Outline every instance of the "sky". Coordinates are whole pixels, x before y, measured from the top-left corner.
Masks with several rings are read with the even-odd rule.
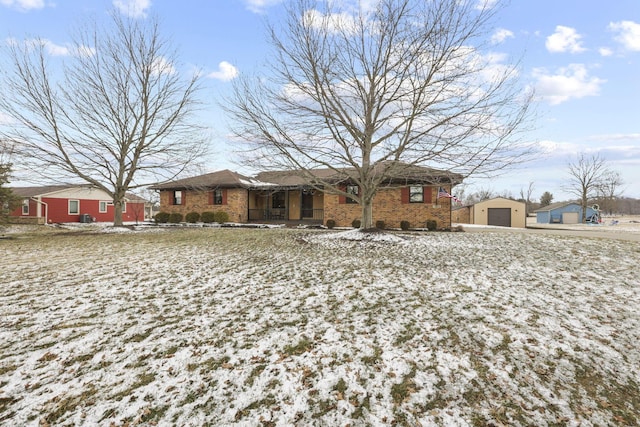
[[[606,160],[609,168],[620,173],[624,183],[622,188],[624,196],[640,198],[640,0],[617,0],[610,2],[595,0],[515,0],[499,11],[495,24],[488,35],[493,54],[508,61],[519,61],[522,86],[534,88],[536,95],[536,117],[526,138],[540,147],[541,156],[492,179],[467,179],[467,194],[481,188],[516,197],[533,182],[533,200],[548,190],[557,202],[571,198],[566,189],[568,164],[575,161],[578,154],[599,155]],[[12,39],[39,37],[47,41],[50,55],[60,57],[74,55],[70,42],[74,29],[89,17],[105,16],[111,8],[137,19],[160,18],[161,32],[176,46],[181,63],[175,67],[186,76],[196,67],[206,74],[202,121],[212,128],[212,155],[205,172],[228,168],[244,172],[234,161],[235,155],[229,139],[226,118],[216,102],[230,92],[233,79],[244,73],[258,74],[270,52],[265,35],[265,21],[277,22],[277,16],[282,10],[282,0],[115,0],[111,1],[61,0],[0,0],[0,44]]]

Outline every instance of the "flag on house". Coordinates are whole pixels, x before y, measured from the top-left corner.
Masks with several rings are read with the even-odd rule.
[[[462,201],[458,198],[448,193],[444,188],[440,187],[438,193],[437,198],[449,198],[459,204],[462,204]]]
[[[444,188],[440,187],[438,193],[437,198],[453,198],[453,196],[448,193]]]

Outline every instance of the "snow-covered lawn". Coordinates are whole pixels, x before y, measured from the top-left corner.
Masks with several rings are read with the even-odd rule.
[[[40,234],[0,241],[2,272],[0,279],[0,425],[136,425],[357,426],[361,425],[460,426],[578,426],[639,425],[640,412],[640,248],[637,242],[519,233],[418,233],[364,242],[353,232],[345,232],[351,239],[335,239],[336,231],[221,229],[167,229],[159,232]]]

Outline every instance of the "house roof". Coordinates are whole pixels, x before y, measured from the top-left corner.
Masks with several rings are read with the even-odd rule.
[[[13,194],[20,197],[34,197],[41,196],[53,193],[71,188],[78,187],[73,185],[51,185],[47,186],[23,187],[15,187],[11,188]]]
[[[379,174],[388,174],[388,178],[385,182],[402,184],[413,183],[429,184],[452,183],[454,184],[462,182],[462,176],[460,175],[441,170],[416,165],[412,165],[399,162],[382,162],[375,165],[374,169],[374,173]],[[306,178],[300,171],[295,170],[287,171],[275,171],[261,172],[256,177],[259,182],[273,183],[281,186],[291,185],[291,186],[308,184],[310,180],[316,179],[332,183],[347,181],[351,178],[355,178],[357,172],[355,168],[338,168],[334,169],[326,168],[321,169],[310,169]]]
[[[12,187],[11,190],[13,194],[19,197],[26,198],[48,196],[52,195],[55,193],[61,192],[65,190],[82,188],[91,189],[95,189],[96,187],[86,184],[64,184],[60,185],[35,186],[31,187]],[[147,202],[147,200],[139,196],[132,193],[126,193],[126,199],[131,202]]]
[[[553,210],[565,207],[569,205],[576,205],[579,203],[573,202],[557,202],[559,203],[554,203],[538,209],[533,212],[544,212]]]
[[[308,185],[314,180],[332,183],[345,182],[356,176],[356,168],[325,168],[321,169],[311,169],[305,175],[299,170],[283,170],[259,172],[254,179],[227,169],[215,172],[154,185],[152,189],[159,190],[197,188],[217,188],[221,187],[232,188],[262,188],[285,187],[297,187]],[[431,168],[394,162],[386,162],[375,165],[379,173],[391,172],[386,182],[400,184],[420,183],[425,184],[456,184],[462,181],[461,175]]]
[[[164,189],[197,188],[235,187],[249,187],[255,184],[255,180],[251,178],[227,169],[211,173],[177,180],[152,186],[149,188],[159,190]]]

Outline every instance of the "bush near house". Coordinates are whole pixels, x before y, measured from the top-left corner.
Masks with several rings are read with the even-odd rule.
[[[386,225],[384,220],[377,220],[375,224],[376,228],[380,230],[384,230]]]
[[[214,215],[214,219],[216,223],[217,222],[221,224],[229,221],[229,216],[227,212],[221,211],[216,211]]]
[[[170,214],[166,212],[160,212],[156,214],[154,218],[156,223],[158,224],[162,223],[161,224],[167,223],[169,220]]]
[[[408,221],[404,220],[400,222],[400,226],[401,230],[405,231],[409,230],[410,226],[410,222]]]
[[[183,216],[181,213],[177,213],[173,212],[175,213],[170,213],[169,217],[168,222],[171,223],[175,224],[180,223],[183,221]]]
[[[331,219],[328,219],[326,223],[327,228],[332,229],[336,226],[336,221]]]
[[[191,223],[195,223],[199,221],[201,217],[200,213],[196,212],[189,212],[186,216],[185,218],[186,222]]]
[[[361,224],[361,220],[359,219],[354,219],[352,222],[352,227],[355,228],[360,228]]]
[[[206,211],[201,214],[200,218],[203,223],[213,223],[215,220],[215,213],[211,211]]]
[[[430,219],[426,221],[426,226],[429,231],[435,231],[437,228],[437,221],[433,219]]]

